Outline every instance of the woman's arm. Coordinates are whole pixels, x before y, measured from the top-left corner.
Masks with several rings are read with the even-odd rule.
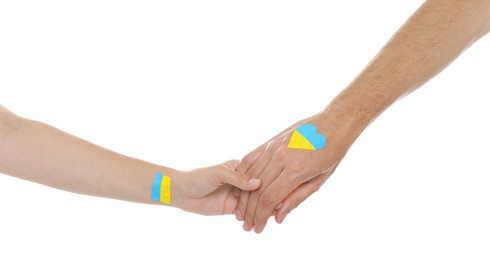
[[[251,182],[242,175],[235,174],[236,162],[229,162],[227,166],[221,165],[200,169],[184,173],[168,167],[153,164],[116,153],[100,147],[59,130],[46,124],[22,118],[0,106],[0,172],[13,176],[68,191],[90,195],[151,204],[160,203],[152,200],[152,188],[155,174],[159,172],[171,178],[171,188],[172,206],[203,214],[218,214],[231,213],[237,200],[231,193],[231,186],[222,184],[229,183],[244,189],[250,190],[258,188],[259,183],[256,179]]]

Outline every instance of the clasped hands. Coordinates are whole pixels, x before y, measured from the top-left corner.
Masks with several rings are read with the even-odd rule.
[[[248,154],[240,161],[230,161],[222,165],[199,169],[188,173],[175,175],[176,183],[182,183],[173,190],[173,205],[184,210],[206,215],[229,214],[234,214],[238,220],[244,221],[243,228],[247,231],[253,230],[257,233],[262,232],[271,216],[275,217],[276,222],[282,223],[288,214],[311,195],[317,191],[334,171],[355,139],[360,133],[357,123],[344,113],[333,113],[327,110],[307,119],[297,122],[257,148]],[[296,149],[288,145],[295,130],[304,125],[314,125],[317,134],[324,135],[327,144],[320,149],[307,150],[303,149]]]
[[[257,234],[263,231],[270,216],[274,216],[277,223],[282,223],[288,214],[311,195],[317,191],[334,171],[354,140],[350,135],[346,134],[343,128],[335,118],[331,118],[327,113],[321,113],[301,121],[291,126],[245,156],[238,165],[236,171],[247,178],[255,178],[260,179],[261,185],[259,189],[252,191],[239,190],[235,187],[234,194],[238,197],[237,206],[233,212],[238,220],[244,221],[243,228],[247,231],[254,230]],[[308,150],[288,148],[288,144],[295,129],[303,124],[311,124],[317,127],[317,132],[325,136],[326,140],[326,146],[318,150]]]

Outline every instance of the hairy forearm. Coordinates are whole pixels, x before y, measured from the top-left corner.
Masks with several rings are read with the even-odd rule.
[[[345,125],[339,126],[350,130],[354,139],[381,113],[393,103],[421,86],[442,70],[467,48],[490,30],[490,1],[470,0],[466,1],[444,0],[430,0],[425,2],[380,51],[371,62],[349,86],[333,100],[324,112],[333,113]]]
[[[21,118],[0,107],[0,117],[2,121],[0,133],[0,172],[13,176],[65,190],[90,195],[146,203],[154,203],[151,199],[151,191],[154,173],[161,172],[171,176],[176,174],[174,170],[125,156],[105,149],[61,131],[43,123]]]

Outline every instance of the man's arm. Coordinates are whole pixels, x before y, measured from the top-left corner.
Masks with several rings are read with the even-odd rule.
[[[352,121],[357,121],[356,126],[360,132],[380,114],[393,103],[421,86],[441,71],[466,49],[483,36],[490,30],[490,1],[482,0],[459,1],[455,0],[429,0],[424,3],[381,50],[371,62],[350,85],[350,86],[337,96],[328,108],[348,111],[347,117]]]
[[[333,172],[351,145],[367,126],[380,114],[397,100],[418,88],[443,69],[467,48],[490,30],[490,1],[484,0],[430,0],[425,2],[392,38],[355,80],[331,102],[325,110],[310,118],[298,122],[249,154],[244,158],[238,168],[239,172],[248,174],[255,177],[259,176],[263,183],[261,188],[254,192],[241,192],[239,205],[235,211],[237,219],[245,221],[243,229],[261,232],[265,226],[269,217],[275,213],[276,221],[282,222],[287,214],[318,189]],[[321,150],[309,151],[288,148],[288,143],[294,130],[302,124],[313,124],[327,139],[327,146]]]
[[[152,199],[152,193],[154,189],[156,173],[160,173],[170,178],[168,189],[171,205],[185,210],[207,215],[228,214],[236,207],[237,198],[232,195],[230,184],[248,190],[255,190],[260,184],[257,179],[251,182],[246,178],[235,173],[237,161],[187,172],[186,173],[163,166],[153,164],[116,153],[95,145],[45,124],[20,117],[0,106],[0,172],[17,177],[68,191],[90,195],[151,204],[162,204]]]

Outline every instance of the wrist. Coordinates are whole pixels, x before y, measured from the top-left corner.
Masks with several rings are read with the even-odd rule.
[[[354,87],[351,86],[342,92],[323,110],[316,116],[320,119],[322,125],[337,136],[338,139],[341,139],[350,143],[354,142],[365,129],[392,103],[387,96]]]
[[[171,179],[171,185],[170,189],[171,195],[171,203],[167,205],[170,206],[177,208],[181,208],[180,203],[182,199],[183,195],[182,188],[183,186],[182,181],[183,183],[182,172],[175,170],[173,170],[168,173],[168,175]]]
[[[182,196],[182,172],[170,168],[159,166],[157,170],[156,168],[152,177],[151,198],[154,204],[158,204],[168,206],[179,208],[180,203]],[[161,177],[157,177],[159,173]]]

